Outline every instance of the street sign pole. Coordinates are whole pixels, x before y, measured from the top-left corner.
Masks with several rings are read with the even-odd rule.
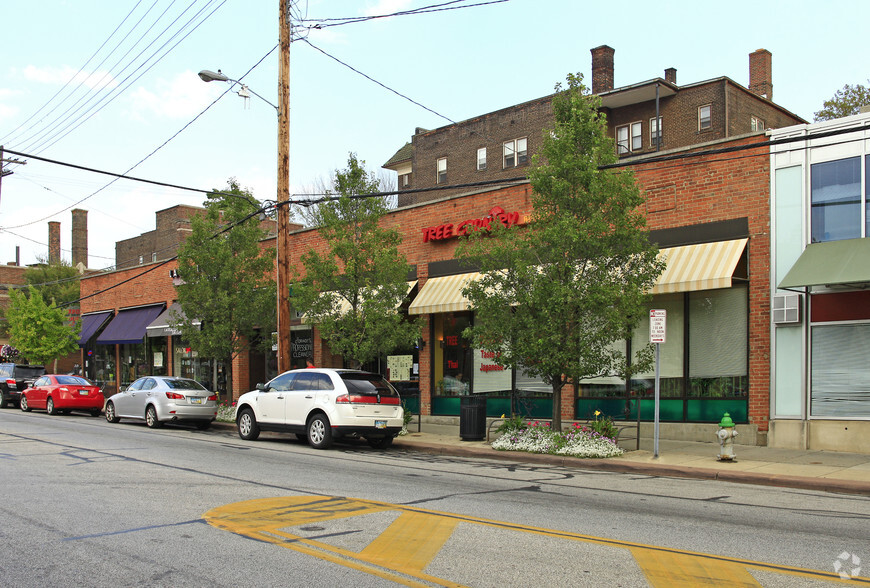
[[[659,431],[660,409],[660,345],[666,342],[666,318],[667,312],[663,309],[650,309],[650,342],[655,344],[655,376],[654,399],[654,458],[659,458]]]

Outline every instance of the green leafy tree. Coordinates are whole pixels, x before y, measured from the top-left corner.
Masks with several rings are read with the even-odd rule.
[[[78,350],[79,321],[71,324],[67,312],[63,309],[56,306],[54,302],[47,304],[38,290],[29,285],[27,294],[17,290],[9,290],[10,304],[5,313],[8,325],[11,342],[30,363],[46,365],[53,360],[54,364],[53,372],[57,370],[57,358]]]
[[[64,260],[50,263],[41,258],[38,264],[28,267],[24,275],[26,283],[35,287],[41,294],[45,301],[53,301],[59,305],[65,305],[78,300],[80,296],[80,271]]]
[[[626,375],[628,363],[614,342],[627,338],[643,314],[649,291],[664,267],[657,257],[657,248],[649,242],[644,219],[638,208],[644,201],[631,172],[598,169],[617,160],[612,139],[607,136],[605,116],[599,112],[599,98],[588,95],[580,75],[568,75],[566,90],[559,84],[553,100],[554,128],[544,133],[541,151],[534,156],[529,174],[533,211],[526,225],[506,227],[494,219],[491,232],[478,231],[461,244],[459,255],[480,264],[482,278],[463,289],[476,311],[475,325],[466,331],[476,347],[496,353],[496,362],[540,378],[553,388],[553,428],[561,428],[561,389],[569,382],[611,373]],[[649,363],[648,349],[635,362],[635,371]]]
[[[870,105],[870,87],[866,87],[860,84],[851,85],[847,84],[842,89],[837,91],[832,99],[824,101],[822,109],[814,114],[814,118],[815,122],[830,120],[856,114],[858,114],[862,106]]]
[[[212,192],[205,203],[206,213],[191,217],[191,232],[178,251],[178,270],[183,283],[178,286],[176,295],[186,317],[170,317],[171,322],[181,329],[183,338],[203,357],[224,360],[228,385],[232,382],[231,366],[233,358],[254,348],[265,348],[271,345],[270,334],[276,323],[276,293],[274,277],[275,250],[262,250],[260,242],[267,234],[256,214],[261,205],[247,190],[241,189],[235,179],[230,179],[225,190]],[[202,325],[193,325],[198,320]]]
[[[319,204],[312,219],[329,250],[321,252],[312,249],[303,255],[304,276],[297,270],[291,294],[294,309],[303,313],[309,322],[316,324],[333,352],[340,354],[355,367],[359,366],[397,348],[409,345],[420,335],[419,321],[410,321],[397,310],[407,294],[407,278],[410,266],[398,249],[402,236],[397,229],[385,229],[378,224],[389,206],[385,198],[360,196],[377,192],[379,184],[374,174],[367,174],[364,164],[350,153],[347,169],[336,172],[333,184],[337,199]]]

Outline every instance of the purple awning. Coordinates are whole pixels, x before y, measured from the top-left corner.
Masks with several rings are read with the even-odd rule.
[[[80,333],[79,346],[85,346],[92,336],[113,316],[113,311],[104,311],[81,316],[81,328]]]
[[[146,327],[164,310],[164,303],[131,309],[121,310],[98,337],[95,343],[108,345],[115,344],[129,344],[142,343],[146,332]]]

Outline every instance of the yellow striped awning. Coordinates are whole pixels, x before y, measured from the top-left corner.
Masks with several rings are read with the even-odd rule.
[[[749,239],[742,239],[690,245],[661,249],[660,254],[667,262],[667,266],[652,290],[652,294],[658,294],[705,290],[731,287],[733,274]]]
[[[462,294],[462,290],[467,283],[478,280],[481,275],[477,272],[468,273],[449,276],[429,278],[409,307],[409,315],[467,311],[471,308],[469,301]]]

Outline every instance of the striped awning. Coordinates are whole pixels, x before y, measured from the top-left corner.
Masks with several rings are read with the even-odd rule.
[[[660,254],[667,262],[667,266],[652,290],[652,294],[658,294],[705,290],[731,287],[733,274],[749,239],[742,239],[690,245],[661,249]]]
[[[468,282],[479,280],[480,273],[475,272],[449,276],[429,278],[409,307],[409,314],[425,314],[466,311],[470,309],[470,303],[462,294],[462,290]]]

